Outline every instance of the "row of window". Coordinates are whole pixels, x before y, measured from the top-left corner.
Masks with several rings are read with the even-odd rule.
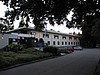
[[[59,39],[59,36],[58,35],[54,35],[54,39]],[[43,34],[43,39],[46,35],[47,38],[49,38],[49,34],[45,34],[47,35]],[[62,39],[66,39],[66,36],[62,36]],[[77,40],[79,38],[75,37],[74,36],[74,40]],[[72,40],[72,37],[70,35],[69,40]]]
[[[61,45],[79,45],[81,43],[77,42],[61,42]],[[53,45],[60,45],[60,42],[58,40],[56,44],[56,41],[53,41]],[[49,40],[48,42],[49,46],[51,42]]]

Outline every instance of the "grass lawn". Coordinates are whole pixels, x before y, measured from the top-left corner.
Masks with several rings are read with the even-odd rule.
[[[16,52],[10,51],[0,51],[0,69],[4,68],[17,64],[28,62],[37,60],[49,57],[53,56],[53,54],[51,53],[45,53],[35,50],[32,48],[27,48],[29,49],[25,49],[21,51]]]

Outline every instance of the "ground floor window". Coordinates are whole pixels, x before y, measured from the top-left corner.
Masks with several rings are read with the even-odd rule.
[[[53,45],[55,45],[55,41],[53,41]]]
[[[67,42],[65,42],[65,45],[67,45]]]
[[[62,42],[62,45],[64,45],[64,42]]]
[[[50,45],[50,41],[48,41],[48,45]]]
[[[58,45],[60,45],[60,42],[58,40]]]
[[[70,42],[68,42],[68,45],[70,45]]]

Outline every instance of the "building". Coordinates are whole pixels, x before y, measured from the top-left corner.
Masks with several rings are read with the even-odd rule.
[[[41,38],[44,42],[45,43],[46,43],[51,46],[55,46],[59,47],[64,46],[69,46],[80,45],[80,39],[79,41],[80,36],[69,34],[62,33],[58,31],[59,32],[57,32],[53,30],[48,30],[44,31],[46,30],[40,31],[35,31],[34,28],[28,27],[29,28],[23,27],[21,28],[16,29],[9,31],[5,32],[4,34],[0,34],[0,40],[1,44],[0,42],[0,48],[2,48],[7,45],[12,43],[15,44],[26,44],[31,47],[32,46],[34,46],[34,44],[37,44],[37,41],[38,43]]]

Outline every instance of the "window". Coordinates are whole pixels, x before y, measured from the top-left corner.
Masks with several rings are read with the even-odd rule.
[[[71,42],[71,44],[72,46],[73,42]]]
[[[62,36],[62,39],[66,39],[66,36]]]
[[[70,42],[68,42],[68,45],[70,45]]]
[[[74,44],[75,46],[75,41]]]
[[[47,36],[49,39],[49,34],[46,34],[46,38]],[[43,39],[45,37],[45,33],[44,35],[43,33]]]
[[[50,41],[48,41],[48,45],[50,45]]]
[[[58,35],[54,35],[54,39],[55,38],[59,39],[59,36]]]
[[[13,39],[13,42],[17,41],[15,40],[17,39]]]
[[[53,41],[53,45],[55,45],[55,41]]]
[[[64,45],[64,42],[62,42],[62,45]]]
[[[74,40],[77,40],[76,36],[75,38],[74,36]]]
[[[65,45],[67,45],[67,42],[65,42]]]
[[[69,40],[72,40],[72,37],[69,37]]]
[[[58,40],[58,45],[60,45],[60,42]]]

